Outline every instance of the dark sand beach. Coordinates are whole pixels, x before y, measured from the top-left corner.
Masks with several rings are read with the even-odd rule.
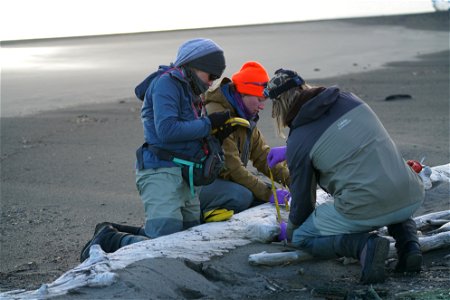
[[[87,104],[22,116],[1,116],[1,247],[0,292],[18,289],[35,289],[44,283],[53,281],[65,272],[79,264],[79,253],[84,244],[91,236],[96,223],[104,221],[139,225],[143,223],[143,209],[134,184],[134,151],[143,139],[139,113],[141,104],[131,94],[140,77],[129,86],[130,96],[121,95],[106,103]],[[354,92],[369,104],[378,115],[406,159],[425,159],[425,164],[432,166],[449,163],[449,86],[448,13],[427,14],[344,20],[337,22],[362,28],[369,34],[382,26],[433,34],[447,32],[447,40],[442,41],[448,48],[426,53],[416,53],[415,57],[393,61],[373,69],[369,61],[359,62],[357,51],[352,54],[356,71],[349,74],[327,76],[326,66],[309,72],[305,79],[315,85],[338,85],[344,90]],[[139,262],[119,271],[119,282],[107,288],[83,288],[60,298],[89,299],[165,299],[169,298],[204,299],[292,299],[325,298],[327,290],[337,295],[336,290],[366,292],[369,288],[358,284],[358,264],[344,266],[336,261],[312,261],[298,265],[274,267],[254,267],[247,263],[248,255],[264,251],[273,252],[283,250],[281,246],[253,243],[206,262],[199,269],[212,269],[209,273],[195,271],[195,267],[188,267],[182,260],[168,259],[156,259]],[[416,299],[427,298],[427,292],[449,297],[449,248],[428,252],[424,257],[424,272],[414,276],[400,276],[390,272],[386,283],[377,285],[375,289],[383,299],[396,298],[414,289]],[[428,197],[416,215],[449,209],[449,185],[442,185],[426,193]],[[281,145],[283,141],[275,135],[271,118],[271,107],[269,104],[261,115],[260,127],[271,146]],[[271,74],[279,67],[296,67],[301,72],[294,55],[281,58],[276,56],[267,68]],[[20,84],[2,75],[2,112],[5,98]],[[266,52],[259,48],[246,59],[258,59],[259,54],[268,61],[271,53],[280,53],[272,44]],[[267,39],[276,34],[276,25],[252,27],[257,32],[267,30]],[[311,32],[315,24],[321,28],[328,23],[332,31],[332,22],[312,22],[305,25]],[[229,64],[231,73],[241,64],[243,56],[238,56],[239,60]],[[399,94],[411,96],[387,101],[386,97]],[[62,92],[61,97],[73,97],[70,93]],[[301,30],[302,24],[292,24],[297,30]],[[354,36],[353,42],[358,44],[358,36]],[[320,39],[316,36],[313,41],[320,43]],[[244,37],[233,46],[238,47]],[[378,42],[379,47],[383,47],[383,41]],[[50,84],[48,94],[52,93]]]

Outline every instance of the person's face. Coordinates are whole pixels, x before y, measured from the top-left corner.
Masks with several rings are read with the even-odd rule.
[[[259,111],[264,109],[267,98],[250,95],[242,95],[242,99],[247,111],[254,115],[255,114],[259,113]]]
[[[210,74],[206,72],[199,70],[195,69],[196,74],[203,82],[209,86],[211,86],[216,78]]]

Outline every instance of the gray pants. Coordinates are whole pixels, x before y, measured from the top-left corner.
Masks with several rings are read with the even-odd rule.
[[[341,215],[335,208],[333,201],[329,201],[318,206],[303,224],[293,232],[292,240],[293,244],[299,243],[302,239],[310,237],[328,236],[345,234],[369,232],[377,229],[386,225],[399,223],[410,218],[413,214],[420,206],[421,202],[416,203],[412,205],[388,214],[376,218],[361,220],[355,220],[349,219]]]
[[[253,193],[248,189],[241,185],[231,181],[220,179],[216,179],[212,184],[203,186],[199,194],[200,206],[202,211],[205,212],[219,208],[223,208],[234,211],[234,213],[238,213],[252,206],[264,203],[254,197]]]
[[[136,174],[136,185],[142,200],[144,206],[146,219],[145,228],[145,232],[148,237],[153,238],[181,231],[200,224],[200,207],[198,198],[191,195],[189,187],[181,176],[181,168],[176,167],[164,168],[138,170]]]

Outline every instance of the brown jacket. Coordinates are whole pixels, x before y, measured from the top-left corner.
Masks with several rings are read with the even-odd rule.
[[[225,166],[220,176],[221,178],[238,183],[252,191],[255,197],[264,201],[268,201],[272,192],[269,186],[263,181],[252,173],[246,168],[248,161],[251,161],[253,166],[260,172],[270,178],[269,169],[267,163],[267,158],[270,148],[266,143],[262,134],[256,126],[256,122],[251,122],[251,129],[240,127],[224,140],[223,145],[225,156]],[[236,109],[228,102],[221,90],[221,86],[230,82],[229,78],[223,78],[219,85],[214,87],[207,92],[205,96],[206,110],[210,113],[229,110],[232,117],[243,117],[237,115]],[[272,171],[275,181],[284,185],[288,186],[290,182],[288,167],[283,163],[276,166]]]

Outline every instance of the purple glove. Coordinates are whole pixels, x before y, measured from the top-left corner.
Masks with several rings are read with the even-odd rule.
[[[278,163],[286,160],[286,146],[279,146],[281,147],[277,147],[271,148],[271,149],[267,157],[267,161],[269,168],[273,168]]]
[[[280,234],[278,236],[278,240],[281,241],[287,240],[287,225],[283,220],[280,224]]]
[[[290,197],[290,193],[286,190],[282,189],[277,189],[276,192],[277,197],[278,201],[278,204],[283,205],[284,205],[286,200],[288,200],[288,197]],[[275,203],[274,195],[272,194],[269,199],[269,202],[273,204]]]

